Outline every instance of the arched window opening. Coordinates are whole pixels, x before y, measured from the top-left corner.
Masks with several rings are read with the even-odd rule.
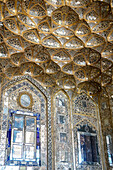
[[[101,150],[100,145],[100,132],[98,116],[98,107],[96,103],[90,97],[84,93],[79,93],[73,100],[73,124],[74,142],[74,149],[75,163],[75,167],[79,169],[90,169],[90,167],[93,167],[94,169],[97,167],[102,170]]]
[[[88,120],[85,119],[80,122],[74,127],[74,142],[76,162],[76,167],[81,169],[86,167],[90,167],[91,166],[95,168],[98,166],[101,170],[101,163],[100,154],[100,150],[99,146],[100,146],[99,142],[99,138],[97,129],[93,126],[92,125]]]
[[[79,164],[88,164],[92,165],[93,163],[93,165],[100,162],[99,157],[98,146],[97,139],[97,135],[95,130],[94,130],[86,124],[86,125],[81,126],[77,131],[78,144],[79,156]]]

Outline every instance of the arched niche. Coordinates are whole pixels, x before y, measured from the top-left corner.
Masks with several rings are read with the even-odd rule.
[[[51,100],[49,95],[43,87],[36,81],[29,76],[27,75],[25,76],[21,76],[17,78],[14,79],[7,84],[2,87],[1,96],[2,109],[1,114],[1,139],[0,150],[2,157],[1,161],[0,162],[0,166],[3,167],[7,166],[8,168],[7,159],[7,150],[8,142],[7,144],[8,138],[7,140],[8,125],[10,117],[10,113],[16,112],[16,114],[20,112],[21,114],[29,116],[31,114],[32,116],[36,115],[35,116],[39,115],[40,117],[39,123],[40,125],[39,130],[40,128],[40,144],[41,142],[40,157],[41,161],[40,165],[36,165],[37,170],[42,168],[47,169],[52,169],[52,149],[51,144],[52,146],[51,133]],[[32,102],[31,106],[27,108],[22,106],[19,100],[20,96],[20,94],[28,94],[28,96],[32,98]],[[19,167],[19,163],[14,161],[12,164],[12,168],[15,167],[14,165],[16,164],[16,168]],[[32,163],[28,164],[24,164],[20,166],[25,166],[36,167]],[[38,124],[35,125],[38,127]]]
[[[102,161],[103,157],[102,150],[103,143],[100,144],[102,137],[101,127],[100,120],[99,110],[98,106],[94,100],[89,96],[85,93],[80,93],[72,99],[72,109],[73,119],[72,117],[73,122],[73,126],[74,146],[75,165],[76,168],[79,169],[87,169],[85,170],[92,169],[92,168],[95,169],[101,170],[102,168]],[[99,153],[97,157],[99,157],[98,161],[95,161],[95,160],[91,162],[89,161],[84,162],[80,162],[80,157],[79,153],[80,145],[80,136],[82,133],[85,138],[93,138],[95,135],[95,139],[96,138],[94,142],[95,144],[98,143],[98,153]],[[91,154],[93,155],[94,153],[92,152]],[[94,150],[94,149],[95,148],[91,149]],[[95,159],[97,159],[96,157]]]
[[[87,118],[83,119],[76,124],[75,124],[73,128],[74,136],[74,148],[75,156],[76,168],[79,169],[93,169],[91,168],[101,170],[102,168],[101,156],[100,141],[100,135],[98,131],[98,127],[95,127]]]

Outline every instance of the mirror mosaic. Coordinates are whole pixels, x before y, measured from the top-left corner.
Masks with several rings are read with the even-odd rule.
[[[22,0],[0,0],[0,97],[1,102],[0,105],[0,170],[62,170],[113,170],[113,77],[113,0]]]

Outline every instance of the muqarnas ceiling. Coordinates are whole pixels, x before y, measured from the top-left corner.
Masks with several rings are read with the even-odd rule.
[[[66,89],[68,90],[83,89],[93,95],[97,94],[102,88],[111,83],[112,79],[113,55],[113,6],[113,2],[108,0],[99,1],[93,0],[48,0],[23,0],[25,1],[17,0],[1,0],[0,5],[0,78],[1,84],[11,80],[16,76],[28,74],[39,81],[46,87],[56,87]]]

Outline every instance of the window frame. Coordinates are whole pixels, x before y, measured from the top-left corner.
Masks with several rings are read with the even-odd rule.
[[[77,131],[77,138],[78,152],[78,164],[81,165],[99,165],[100,163],[100,159],[98,145],[97,133],[95,132],[87,132],[83,130],[79,129]],[[92,161],[92,162],[85,160],[87,161],[80,161],[81,157],[81,146],[80,135],[82,135],[91,136],[89,137],[94,136],[96,137],[96,147],[97,151],[96,149],[97,153],[97,161],[95,162]]]
[[[6,160],[6,165],[19,165],[19,166],[25,166],[26,165],[26,166],[31,166],[32,165],[32,166],[39,166],[40,167],[41,166],[41,145],[40,145],[40,139],[41,139],[41,136],[40,133],[41,131],[40,131],[40,114],[37,113],[33,113],[28,111],[23,111],[23,110],[16,110],[16,111],[10,109],[9,111],[8,129],[7,129],[7,146],[6,146],[6,158],[8,159]],[[13,124],[14,124],[14,117],[16,117],[14,116],[16,114],[16,115],[19,115],[19,116],[22,115],[24,117],[24,123],[23,123],[24,125],[23,126],[24,128],[22,129],[22,133],[24,134],[24,141],[23,141],[23,144],[24,146],[23,146],[24,159],[21,158],[21,159],[19,159],[17,158],[17,159],[13,159],[13,157],[12,157],[13,148],[12,148],[13,144],[14,144],[13,139],[14,138],[13,135],[15,134],[13,132],[15,128],[13,128]],[[25,131],[25,128],[27,128],[25,127],[25,124],[24,124],[25,123],[25,117],[35,117],[35,121],[37,121],[35,122],[36,124],[35,124],[36,127],[35,127],[35,130],[34,131],[36,134],[35,134],[35,144],[34,144],[34,159],[32,160],[31,159],[27,160],[27,158],[25,159],[25,154],[27,154],[25,153],[25,147],[26,145],[25,145],[25,132],[23,133],[23,131]],[[8,148],[8,151],[7,151]],[[38,154],[38,157],[37,157]],[[39,141],[37,142],[37,141]],[[23,140],[23,139],[22,139]],[[32,145],[32,144],[31,145]],[[21,145],[22,146],[22,145]]]
[[[26,117],[31,117],[35,118],[35,127],[34,131],[33,130],[29,132],[33,132],[34,132],[35,135],[34,140],[35,140],[34,142],[34,157],[32,161],[34,160],[35,162],[36,156],[36,134],[37,134],[36,131],[36,127],[37,125],[36,120],[36,116],[31,116],[20,114],[13,113],[12,118],[13,119],[12,124],[13,128],[12,126],[11,139],[11,154],[10,152],[11,156],[9,157],[13,158],[11,160],[16,160],[27,161],[27,158],[25,158],[26,156],[26,150],[25,148],[27,144],[28,146],[28,143],[26,143],[26,124],[25,120],[26,122]],[[23,135],[21,144],[18,143],[20,142],[14,142],[14,133],[15,129],[16,131],[20,131],[18,129],[14,127],[15,119],[15,114],[17,117],[17,115],[21,117],[22,115],[23,119],[23,128],[21,129],[22,131],[22,135]],[[13,145],[23,146],[22,147],[22,156],[19,160],[19,158],[16,158],[14,159],[13,156]],[[33,145],[32,143],[29,143],[29,145]]]

